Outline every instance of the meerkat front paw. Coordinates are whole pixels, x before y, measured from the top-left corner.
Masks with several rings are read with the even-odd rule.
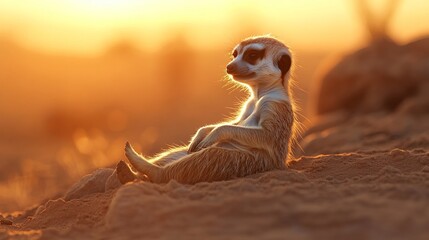
[[[221,135],[222,137],[221,127],[218,127],[216,128],[202,140],[201,139],[200,143],[196,146],[195,151],[199,151],[203,149],[211,146],[221,141],[222,140]]]
[[[191,143],[189,146],[188,150],[187,151],[188,154],[192,153],[197,151],[197,147],[203,139],[204,138],[195,138]]]
[[[210,127],[204,127],[200,128],[192,139],[191,143],[189,145],[187,153],[189,154],[197,151],[197,147],[204,138],[209,134],[212,129],[211,125]]]
[[[216,143],[217,143],[216,139],[212,137],[208,137],[204,139],[195,147],[195,151],[199,151],[203,149],[211,146],[215,144]]]

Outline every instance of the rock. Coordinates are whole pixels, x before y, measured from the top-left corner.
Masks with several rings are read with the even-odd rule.
[[[1,219],[0,222],[1,225],[11,225],[14,223],[10,220],[6,219]]]
[[[418,92],[422,84],[427,81],[429,74],[428,68],[429,64],[429,38],[405,45],[399,45],[389,39],[375,42],[366,47],[344,57],[330,70],[321,78],[320,85],[318,90],[315,108],[318,114],[323,114],[332,113],[338,111],[344,111],[350,114],[357,114],[379,112],[393,112],[401,105],[404,100],[414,97]]]
[[[113,169],[106,168],[98,169],[92,173],[85,176],[79,181],[71,187],[67,193],[65,194],[64,199],[67,201],[74,199],[78,199],[90,194],[104,192],[107,179],[111,176],[114,171]]]

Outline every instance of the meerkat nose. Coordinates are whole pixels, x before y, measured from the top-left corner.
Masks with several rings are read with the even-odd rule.
[[[233,74],[237,72],[237,66],[235,64],[231,63],[227,65],[227,73],[229,74]]]

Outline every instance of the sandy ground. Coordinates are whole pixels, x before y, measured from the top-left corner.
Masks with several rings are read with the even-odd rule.
[[[429,115],[417,107],[403,107],[390,114],[375,114],[355,117],[346,121],[330,120],[321,123],[311,130],[303,140],[301,145],[306,154],[289,163],[289,170],[263,173],[236,180],[192,185],[183,185],[174,181],[161,185],[139,182],[119,186],[112,169],[101,169],[85,177],[68,191],[64,196],[23,212],[1,215],[12,222],[12,226],[4,223],[0,228],[0,239],[135,239],[349,239],[429,239]]]

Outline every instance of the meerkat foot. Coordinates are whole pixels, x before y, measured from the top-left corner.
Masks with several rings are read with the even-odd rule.
[[[116,167],[116,172],[118,180],[123,184],[134,181],[136,179],[136,175],[132,172],[128,165],[123,161],[119,161]]]
[[[157,179],[160,171],[159,167],[150,163],[135,151],[129,143],[130,142],[127,142],[125,148],[125,154],[130,163],[132,167],[138,171],[139,173],[147,175],[151,181],[157,181],[154,179]]]
[[[134,162],[147,161],[144,158],[135,151],[129,142],[126,142],[125,149],[125,154],[127,158],[134,167],[133,161]]]

